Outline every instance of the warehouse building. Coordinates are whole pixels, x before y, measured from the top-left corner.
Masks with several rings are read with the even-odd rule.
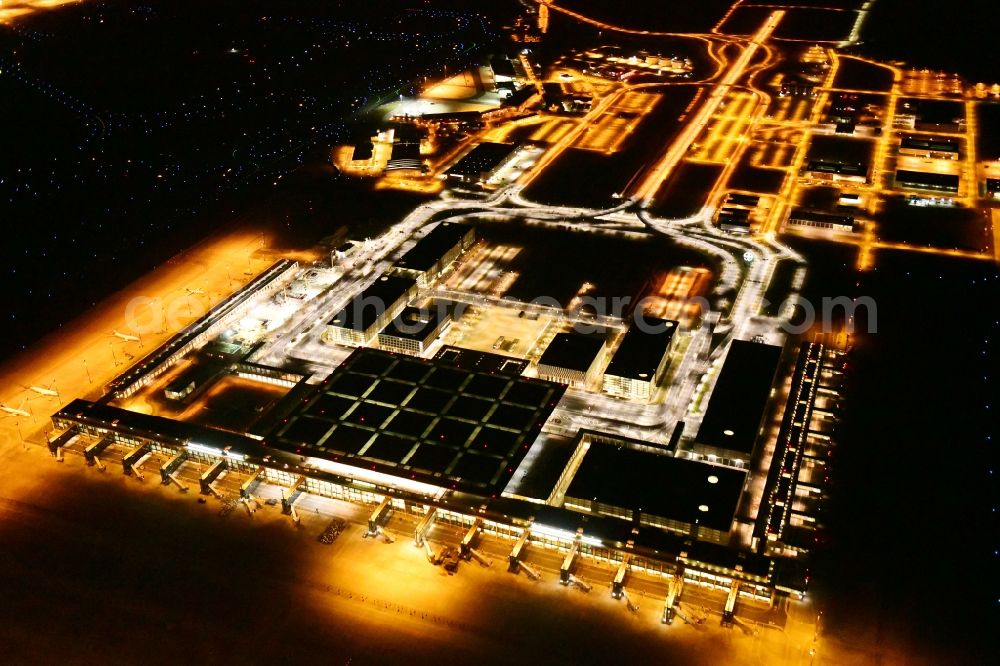
[[[475,242],[475,228],[467,225],[446,222],[437,226],[420,239],[416,244],[394,263],[391,270],[393,274],[403,276],[415,280],[418,287],[423,288],[427,286],[442,273],[466,250]]]
[[[549,344],[539,360],[537,366],[538,376],[543,379],[562,383],[574,388],[584,388],[599,377],[606,347],[606,335],[603,331],[592,334],[583,334],[571,332],[558,333]]]
[[[399,314],[416,291],[416,280],[395,275],[382,275],[368,287],[358,294],[328,322],[323,338],[328,342],[353,346],[369,345],[377,334]]]
[[[849,215],[821,212],[802,208],[795,208],[790,213],[788,221],[791,225],[837,230],[835,231],[854,232],[855,218]]]
[[[724,361],[695,439],[694,451],[711,459],[720,459],[740,465],[747,465],[753,457],[768,405],[781,354],[781,347],[748,341],[734,340]]]
[[[959,189],[960,180],[958,175],[922,172],[900,169],[895,172],[895,183],[897,187],[904,189],[950,193],[957,194]]]
[[[958,139],[939,137],[911,136],[904,136],[901,141],[899,151],[900,155],[910,156],[929,159],[936,159],[957,160],[961,157]]]
[[[447,170],[446,175],[449,180],[465,183],[485,182],[510,162],[517,155],[517,145],[491,142],[483,142],[478,144]]]
[[[604,374],[603,383],[603,391],[614,396],[634,400],[649,401],[653,396],[657,386],[662,379],[669,364],[670,354],[676,342],[678,322],[645,316],[641,326],[635,324],[625,333]]]

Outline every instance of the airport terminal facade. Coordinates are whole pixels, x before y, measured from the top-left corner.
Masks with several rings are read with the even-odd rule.
[[[129,410],[113,403],[137,389],[124,379],[97,401],[75,400],[53,416],[52,453],[78,452],[97,465],[117,450],[123,473],[139,475],[142,462],[155,455],[163,483],[181,485],[173,473],[188,459],[208,466],[199,482],[202,493],[215,494],[214,480],[228,470],[246,477],[239,494],[248,501],[261,481],[281,487],[284,512],[294,515],[296,498],[304,492],[372,507],[369,531],[376,534],[392,511],[420,517],[414,536],[417,543],[435,520],[511,541],[510,565],[527,567],[523,550],[534,544],[566,554],[568,564],[578,555],[605,561],[620,570],[615,583],[621,589],[627,569],[640,570],[669,579],[678,591],[685,579],[730,593],[729,613],[738,597],[772,601],[776,594],[802,595],[806,578],[801,564],[770,552],[779,535],[748,513],[752,462],[761,459],[761,437],[780,375],[781,348],[753,341],[732,341],[700,424],[664,423],[670,441],[653,441],[583,428],[576,429],[569,454],[530,492],[513,490],[512,478],[538,464],[528,455],[543,438],[564,398],[584,399],[593,394],[624,405],[652,402],[676,357],[679,322],[650,318],[642,329],[621,323],[619,336],[608,329],[586,336],[566,331],[552,337],[544,354],[533,360],[437,343],[448,319],[398,320],[402,312],[413,313],[422,293],[474,244],[475,230],[454,224],[431,231],[328,322],[322,343],[352,349],[330,374],[317,382],[306,374],[254,362],[248,353],[217,367],[217,376],[238,375],[291,389],[244,433]],[[773,507],[793,500],[783,477],[768,480],[760,520],[793,520]],[[239,291],[231,308],[224,305],[192,325],[192,331],[215,331],[240,314],[250,295]],[[189,342],[189,330],[155,350],[139,368],[158,375],[178,360],[177,345]],[[374,295],[382,307],[351,312],[349,304]],[[400,333],[406,322],[424,324],[415,333]],[[73,450],[80,435],[88,438],[83,451]],[[151,381],[132,372],[130,383]],[[281,264],[271,279],[292,269]],[[745,536],[749,528],[757,533],[752,543]]]

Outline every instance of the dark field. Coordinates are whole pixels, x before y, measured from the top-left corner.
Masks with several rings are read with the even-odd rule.
[[[850,58],[842,58],[832,86],[838,88],[857,90],[866,90],[878,92],[888,92],[892,89],[893,77],[893,72],[883,67]]]
[[[979,159],[984,160],[993,160],[1000,159],[1000,103],[993,102],[989,103],[984,102],[977,105],[976,110],[978,129],[976,148]]]
[[[656,216],[668,218],[677,218],[688,217],[695,214],[706,204],[708,196],[723,170],[721,165],[702,164],[682,161],[674,170],[657,192],[651,209]]]
[[[878,252],[875,271],[856,276],[844,262],[854,260],[826,243],[793,241],[811,264],[806,294],[813,301],[822,296],[870,296],[877,305],[877,332],[857,331],[849,363],[845,415],[835,434],[838,443],[831,473],[833,485],[825,533],[828,545],[816,555],[814,592],[824,608],[824,630],[846,645],[870,645],[869,659],[893,661],[892,653],[904,648],[909,655],[901,663],[988,663],[993,636],[984,630],[998,623],[996,560],[997,517],[991,510],[997,498],[996,453],[988,438],[996,429],[988,407],[997,365],[995,349],[998,329],[995,310],[984,305],[1000,299],[1000,282],[993,262],[963,261],[910,252]],[[947,584],[930,591],[922,582],[924,573],[937,567],[943,558],[962,562],[948,570]],[[932,526],[949,524],[946,534]]]
[[[817,186],[813,187],[804,188],[801,192],[799,203],[800,206],[812,209],[830,211],[836,206],[838,201],[840,192],[839,188],[831,186]]]
[[[229,227],[251,203],[251,217],[302,165],[327,163],[329,146],[344,137],[350,115],[422,76],[435,74],[447,63],[465,63],[493,38],[487,23],[469,14],[448,15],[390,0],[375,7],[317,0],[283,2],[279,14],[267,0],[153,0],[143,3],[109,0],[71,4],[22,19],[14,27],[0,26],[0,119],[5,129],[0,140],[0,191],[4,223],[17,228],[17,242],[0,246],[3,274],[14,281],[1,298],[7,333],[0,342],[1,356],[78,314],[94,302],[221,227]],[[329,169],[323,187],[269,221],[287,228],[301,224],[337,186]],[[330,215],[324,225],[309,224],[312,242],[340,226]]]
[[[635,240],[586,232],[575,232],[527,225],[505,223],[480,226],[481,234],[488,242],[523,247],[507,269],[521,273],[507,294],[526,301],[542,296],[554,298],[564,305],[576,295],[585,279],[593,284],[592,296],[608,298],[634,296],[642,291],[651,274],[650,266],[669,267],[683,265],[708,267],[703,256],[673,244],[665,238],[653,236],[646,240]],[[587,267],[581,274],[580,267]]]
[[[614,3],[601,0],[562,0],[558,4],[593,19],[613,25],[640,30],[675,32],[708,32],[721,18],[732,3],[731,0],[706,0],[702,2],[692,3],[681,0],[664,0],[654,3]]]
[[[996,23],[988,19],[990,4],[985,4],[980,0],[956,0],[946,3],[926,3],[909,0],[879,0],[872,4],[871,10],[862,28],[861,43],[856,48],[865,55],[884,61],[901,60],[914,67],[956,72],[973,82],[995,83],[997,78],[996,61],[986,46],[995,40]]]
[[[749,156],[745,156],[731,174],[728,181],[728,188],[770,194],[776,194],[780,189],[787,172],[779,169],[772,169],[750,166],[749,161]]]
[[[775,32],[775,38],[782,38],[815,41],[839,41],[847,39],[857,18],[857,12],[828,11],[820,9],[793,9],[786,12]]]
[[[945,249],[959,249],[990,253],[992,242],[991,221],[980,209],[919,207],[907,205],[905,197],[894,197],[887,200],[885,209],[878,216],[878,236],[884,240]]]
[[[773,10],[763,7],[746,7],[740,6],[728,17],[721,27],[721,32],[734,35],[748,35],[757,31],[761,26]]]

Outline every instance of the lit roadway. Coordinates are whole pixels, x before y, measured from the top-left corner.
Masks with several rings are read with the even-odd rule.
[[[663,182],[680,161],[686,156],[697,137],[703,130],[729,91],[743,76],[757,51],[770,36],[784,15],[784,11],[774,11],[769,17],[744,49],[741,54],[715,85],[708,98],[691,118],[687,121],[683,130],[663,157],[649,173],[633,194],[634,198],[643,200],[644,206],[648,206]]]

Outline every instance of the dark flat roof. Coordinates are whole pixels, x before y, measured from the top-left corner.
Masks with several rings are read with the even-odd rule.
[[[83,421],[109,428],[121,433],[134,432],[139,435],[148,435],[180,445],[191,443],[221,449],[232,447],[242,453],[261,454],[262,448],[257,440],[240,435],[193,423],[180,421],[164,417],[136,412],[113,406],[81,399],[75,399],[55,414],[54,418],[62,417],[77,422]]]
[[[465,370],[483,372],[491,374],[509,374],[517,376],[521,375],[529,362],[518,358],[446,345],[435,355],[435,362],[452,366]]]
[[[738,340],[733,340],[711,396],[695,441],[700,444],[740,452],[749,458],[752,454],[768,401],[781,354],[781,347]]]
[[[482,173],[491,171],[505,159],[516,147],[512,144],[489,142],[481,142],[446,171],[450,175],[456,175],[470,177],[479,177]]]
[[[926,149],[943,152],[948,152],[959,153],[959,143],[956,139],[938,138],[932,138],[913,136],[905,136],[901,142],[901,147],[905,148],[920,149]]]
[[[917,98],[907,98],[900,100],[897,109],[897,114],[907,112],[914,114],[922,123],[933,124],[951,124],[963,119],[965,114],[964,103],[959,100],[937,100]]]
[[[409,278],[390,275],[383,275],[378,278],[372,284],[357,295],[339,312],[328,322],[331,325],[358,331],[367,330],[376,320],[383,313],[410,289],[415,286],[416,282]]]
[[[790,214],[790,220],[800,220],[814,222],[841,224],[854,224],[854,217],[849,215],[844,215],[813,210],[802,208],[794,208]]]
[[[713,529],[729,530],[739,502],[746,475],[745,471],[634,449],[627,446],[592,441],[566,493],[567,498],[585,499],[692,524],[697,523]]]
[[[432,305],[425,308],[410,306],[405,307],[380,333],[394,337],[413,340],[424,340],[430,336],[443,320],[447,318],[447,314],[439,307]]]
[[[197,387],[213,379],[225,369],[224,365],[217,363],[199,363],[195,362],[183,371],[167,384],[165,390],[169,392],[176,392],[186,389],[188,385],[194,383]]]
[[[584,372],[588,370],[605,343],[605,337],[602,333],[582,334],[570,332],[557,333],[549,344],[539,360],[539,365],[546,365]]]
[[[468,225],[452,223],[442,223],[430,231],[423,237],[393,265],[397,267],[424,272],[429,270],[449,251],[462,241],[472,228]]]
[[[866,172],[871,159],[874,142],[865,138],[849,138],[831,135],[814,135],[811,140],[807,153],[807,159],[810,164],[810,170],[814,169],[813,165],[824,165],[831,167],[838,165],[842,167],[853,166],[857,168],[862,172]]]
[[[625,334],[606,371],[606,375],[644,380],[652,379],[677,330],[678,322],[651,317],[644,317],[643,325],[633,324]]]
[[[359,348],[309,395],[267,439],[273,447],[357,465],[438,485],[486,495],[503,490],[564,392],[564,385],[528,378],[458,368],[447,363],[367,348]]]
[[[757,206],[759,203],[760,197],[756,195],[750,195],[738,193],[730,193],[728,196],[728,202],[736,205]]]
[[[897,183],[920,186],[930,189],[950,191],[957,191],[959,186],[959,176],[950,174],[931,173],[906,170],[896,170],[895,179]]]
[[[751,211],[745,208],[723,207],[721,211],[720,215],[725,215],[729,217],[736,218],[747,219],[749,216]]]

